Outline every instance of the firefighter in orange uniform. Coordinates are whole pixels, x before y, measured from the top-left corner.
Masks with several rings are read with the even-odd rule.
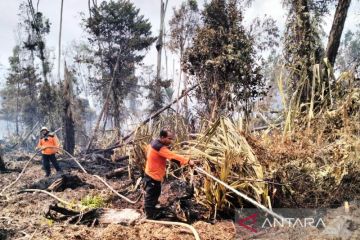
[[[58,140],[54,133],[50,133],[48,129],[46,127],[42,127],[40,133],[40,139],[38,144],[36,148],[42,150],[42,160],[43,168],[47,177],[51,175],[50,163],[50,161],[58,173],[62,172],[55,155],[58,151],[58,149],[60,145]]]
[[[145,201],[144,206],[146,217],[150,219],[157,219],[158,211],[155,206],[157,205],[159,197],[161,193],[161,183],[164,179],[166,167],[166,160],[172,160],[178,161],[182,166],[187,164],[192,167],[194,166],[194,162],[182,156],[176,154],[170,151],[168,147],[172,142],[174,138],[174,134],[167,130],[161,130],[159,139],[153,140],[150,144],[147,151],[145,173],[144,179],[145,191]]]

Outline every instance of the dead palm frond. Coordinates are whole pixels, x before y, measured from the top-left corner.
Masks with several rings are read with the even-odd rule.
[[[237,180],[241,178],[263,179],[263,170],[245,137],[232,121],[228,118],[220,118],[208,129],[203,133],[198,135],[198,139],[190,141],[190,148],[186,152],[194,158],[203,160],[204,168],[207,172],[213,175],[231,186],[248,194],[259,202],[263,202],[267,195],[267,186],[262,182],[241,182]],[[216,206],[220,210],[233,205],[233,197],[229,191],[222,186],[206,178],[202,190],[206,197],[205,203],[210,207]]]

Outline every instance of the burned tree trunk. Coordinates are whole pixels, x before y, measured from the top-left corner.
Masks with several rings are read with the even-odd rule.
[[[72,78],[71,74],[68,70],[65,63],[65,72],[64,87],[63,91],[64,97],[64,115],[63,119],[64,129],[64,141],[63,145],[65,150],[72,154],[74,153],[75,143],[75,126],[73,116],[73,111],[72,107],[73,99]]]
[[[121,137],[120,132],[120,120],[121,122],[120,115],[120,110],[118,94],[116,89],[118,88],[116,87],[115,86],[112,90],[113,109],[113,126],[116,132],[117,141],[118,139],[119,141]],[[115,84],[116,86],[118,82],[115,82]]]
[[[342,33],[347,15],[348,10],[351,2],[351,0],[339,0],[338,3],[334,17],[333,22],[328,41],[326,52],[326,56],[329,60],[332,66],[334,66],[340,43]]]
[[[0,145],[0,171],[5,171],[6,169],[3,157],[2,147]]]
[[[0,156],[0,171],[2,171],[6,170],[4,161],[2,156]]]

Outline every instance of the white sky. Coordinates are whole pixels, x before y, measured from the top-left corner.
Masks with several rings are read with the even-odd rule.
[[[12,52],[12,49],[16,43],[15,40],[15,30],[19,19],[18,15],[19,9],[19,4],[24,0],[0,0],[0,72],[3,72],[8,66],[8,59]],[[84,34],[80,24],[81,19],[80,12],[85,12],[87,15],[87,0],[64,0],[63,32],[62,39],[64,49],[71,41],[76,40],[84,39]],[[255,0],[251,7],[246,10],[245,21],[250,22],[254,17],[261,16],[266,14],[272,16],[278,23],[278,25],[282,30],[285,22],[286,13],[281,4],[282,0]],[[53,54],[57,57],[57,48],[59,24],[60,6],[61,0],[40,0],[39,9],[44,15],[50,19],[51,25],[51,31],[47,38],[47,45],[53,50]],[[156,35],[159,29],[159,24],[160,0],[133,0],[134,4],[141,10],[141,13],[151,20],[153,34]],[[345,30],[353,28],[355,25],[360,23],[360,1],[353,1],[350,9],[346,23]],[[147,64],[156,64],[156,51],[154,45],[147,55],[144,61]],[[178,0],[169,0],[166,24],[172,13],[172,8],[179,5],[182,2]],[[327,26],[325,28],[326,32],[329,32],[333,15],[326,17]],[[198,5],[202,5],[205,0],[200,0]],[[168,63],[172,63],[172,58],[170,55]],[[4,80],[0,75],[0,81]],[[34,4],[38,0],[33,0]]]
[[[15,30],[19,21],[19,4],[25,0],[0,0],[0,86],[4,83],[6,70],[9,66],[8,61],[9,56],[11,56],[13,47],[16,43],[15,39]],[[81,19],[80,12],[84,12],[88,14],[87,0],[64,0],[63,30],[62,37],[62,49],[66,48],[74,40],[85,40],[85,35],[80,25]],[[245,22],[249,23],[253,18],[267,15],[273,17],[277,22],[280,29],[284,28],[286,16],[286,12],[281,4],[282,0],[255,0],[251,7],[245,10]],[[40,0],[39,11],[43,12],[45,16],[49,18],[51,23],[51,31],[47,38],[47,46],[51,49],[53,57],[57,59],[57,52],[60,11],[61,0]],[[153,35],[157,35],[159,28],[160,19],[159,15],[160,9],[160,0],[133,0],[136,7],[140,8],[142,14],[151,21]],[[356,24],[360,24],[360,1],[352,1],[345,27],[345,31],[354,28]],[[156,65],[156,48],[152,45],[143,62],[147,65],[151,64]],[[177,0],[169,0],[168,9],[166,15],[166,25],[173,12],[172,8],[179,5],[183,1]],[[179,58],[168,53],[168,57],[169,75],[171,76],[173,71],[172,68],[174,58],[176,62],[175,69],[178,65],[177,60]],[[326,17],[326,23],[325,30],[327,33],[330,31],[333,15]],[[55,59],[53,76],[56,77],[56,72],[57,60]],[[205,0],[199,0],[200,8]],[[37,0],[33,0],[35,5]]]
[[[12,54],[12,50],[16,43],[15,30],[19,21],[19,4],[25,0],[0,0],[0,88],[5,82],[6,71],[9,66],[8,59]],[[88,14],[87,0],[64,0],[63,28],[62,39],[62,48],[64,49],[69,46],[72,41],[85,40],[85,36],[80,24],[81,21],[80,12],[84,12]],[[47,38],[46,44],[51,50],[54,57],[54,67],[53,76],[56,77],[57,53],[60,11],[61,0],[40,0],[39,11],[43,12],[45,16],[49,18],[51,23],[51,31]],[[267,15],[273,17],[277,22],[280,29],[283,30],[286,18],[286,10],[282,7],[281,0],[255,0],[251,7],[245,10],[245,23],[251,22],[253,18]],[[157,35],[159,30],[160,16],[159,18],[160,6],[160,0],[133,0],[136,7],[140,8],[142,14],[151,21],[153,35]],[[353,0],[348,15],[345,26],[345,31],[352,29],[358,24],[360,24],[360,1]],[[153,45],[143,61],[147,65],[156,65],[156,49]],[[180,5],[182,1],[178,0],[169,0],[168,10],[167,10],[165,23],[167,24],[173,12],[172,7]],[[176,62],[174,67],[178,70],[178,57],[168,53],[168,57],[169,75],[171,76],[173,71],[172,68],[173,58]],[[333,17],[334,8],[332,14],[325,18],[326,25],[324,30],[329,33]],[[209,0],[198,0],[200,8],[204,1],[211,1]],[[0,123],[0,126],[4,127],[4,124]],[[37,0],[33,0],[35,5]],[[177,86],[177,82],[173,85]],[[98,0],[99,4],[102,1]]]

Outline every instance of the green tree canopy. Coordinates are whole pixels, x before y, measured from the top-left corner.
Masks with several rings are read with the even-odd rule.
[[[120,128],[121,108],[123,105],[123,100],[136,84],[134,77],[135,65],[144,59],[145,51],[157,39],[151,36],[151,24],[130,1],[121,0],[119,1],[111,1],[107,2],[103,1],[99,6],[95,6],[90,9],[91,17],[85,19],[85,28],[89,34],[89,42],[95,49],[93,57],[93,61],[102,77],[92,78],[92,86],[94,90],[100,92],[104,97],[113,78],[110,97],[111,101],[110,107],[111,113],[115,127]],[[118,67],[115,66],[118,61]]]

